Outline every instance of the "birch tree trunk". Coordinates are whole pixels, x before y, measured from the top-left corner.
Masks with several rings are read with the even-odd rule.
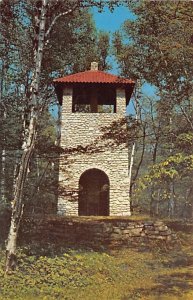
[[[129,169],[128,176],[129,177],[128,180],[129,194],[129,198],[131,209],[132,212],[132,199],[131,201],[132,193],[132,172],[134,163],[134,159],[136,146],[136,142],[135,140],[132,144],[131,154],[130,159]],[[135,105],[136,113],[135,117],[136,121],[138,120],[139,116],[139,112],[138,99],[137,99],[139,95],[140,89],[140,82],[138,83],[137,81],[137,84],[135,94]]]
[[[8,273],[14,269],[16,265],[16,247],[18,232],[23,212],[23,191],[27,177],[29,164],[34,148],[36,137],[36,128],[38,113],[38,97],[43,51],[44,46],[49,42],[49,35],[57,20],[61,17],[67,15],[80,8],[87,8],[95,6],[100,8],[104,6],[104,4],[111,6],[111,1],[90,1],[92,0],[84,1],[59,1],[47,0],[33,1],[31,0],[31,6],[35,5],[35,19],[34,42],[34,67],[32,71],[32,82],[30,88],[31,95],[30,100],[30,113],[29,126],[25,126],[24,141],[22,147],[23,151],[15,186],[13,203],[12,208],[12,214],[10,228],[6,248],[6,263],[5,272]],[[48,29],[46,28],[47,14],[50,22],[50,11],[49,10],[52,5],[56,8],[58,4],[61,4],[61,12],[58,8],[56,15],[54,11],[53,21],[50,24]],[[67,3],[67,5],[62,5]]]
[[[0,186],[1,186],[0,190],[1,198],[2,203],[5,203],[6,200],[5,195],[5,179],[6,167],[5,169],[6,158],[5,141],[5,135],[4,135],[3,139],[2,143],[3,142],[2,152],[1,167],[1,181]],[[4,110],[4,113],[3,118],[5,122],[6,120],[6,113]]]
[[[5,148],[5,134],[3,129],[2,145],[1,149],[0,150],[1,159],[0,168],[0,200],[3,204],[5,201],[5,157],[6,153]],[[1,114],[0,112],[0,116],[3,120],[4,123],[6,120],[6,110],[5,106],[2,101],[3,97],[3,86],[4,68],[4,63],[5,62],[1,61],[2,66],[1,71],[0,88],[0,104],[2,107],[3,112]]]
[[[136,142],[134,141],[132,145],[131,155],[130,158],[129,172],[128,176],[129,175],[128,183],[129,189],[129,197],[131,203],[131,196],[132,192],[131,188],[132,184],[132,173],[134,162],[135,150],[136,146]],[[131,204],[131,208],[132,210],[132,206]]]
[[[168,208],[168,217],[171,218],[174,216],[175,201],[174,192],[174,181],[172,178],[170,181],[169,187],[169,191]],[[170,131],[170,147],[169,152],[170,150],[170,155],[174,154],[173,153],[173,140],[171,132],[172,134],[172,113],[169,119]]]
[[[22,147],[23,152],[16,182],[12,207],[12,212],[11,221],[6,248],[6,261],[5,272],[8,273],[15,269],[16,263],[16,248],[18,233],[19,228],[22,217],[24,204],[23,201],[23,191],[27,176],[30,159],[32,155],[35,143],[36,137],[37,110],[39,85],[44,44],[45,34],[46,14],[47,10],[48,0],[43,0],[40,8],[38,8],[36,18],[36,30],[38,27],[38,36],[36,40],[34,37],[34,66],[33,79],[31,85],[31,99],[30,97],[31,105],[30,118],[29,123],[29,127],[25,131],[24,141]]]

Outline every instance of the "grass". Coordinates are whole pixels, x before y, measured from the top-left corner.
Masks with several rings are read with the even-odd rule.
[[[193,238],[191,233],[179,232],[182,246],[179,250],[171,250],[155,248],[151,250],[145,249],[142,253],[134,249],[125,249],[108,252],[80,251],[75,251],[67,250],[59,255],[45,256],[34,256],[25,254],[25,249],[20,250],[18,256],[18,269],[11,275],[4,276],[4,253],[0,251],[0,300],[10,299],[25,300],[49,300],[53,299],[72,300],[134,300],[138,299],[147,300],[193,300]]]

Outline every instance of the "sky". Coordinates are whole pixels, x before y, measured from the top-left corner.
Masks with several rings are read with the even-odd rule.
[[[129,19],[131,20],[135,20],[135,16],[131,13],[127,7],[122,6],[120,7],[116,7],[112,13],[108,8],[105,8],[103,12],[99,13],[97,9],[95,8],[92,9],[93,16],[98,30],[103,30],[108,32],[112,34],[114,32],[120,29],[124,22],[125,21]],[[149,96],[155,96],[156,91],[154,87],[146,83],[142,86],[142,91]],[[109,71],[114,74],[118,75],[119,71],[115,61],[113,64],[113,59],[111,59],[110,62],[113,66],[112,70]]]
[[[125,20],[129,19],[133,19],[135,18],[133,14],[130,12],[128,8],[122,6],[120,7],[115,8],[113,12],[110,12],[108,8],[105,9],[102,13],[98,13],[98,10],[95,8],[92,10],[95,22],[98,29],[107,31],[112,33],[119,29]]]
[[[122,7],[116,7],[112,12],[107,8],[104,9],[102,13],[98,12],[97,8],[93,8],[92,10],[93,16],[96,26],[98,30],[103,30],[108,32],[112,35],[115,31],[119,30],[123,24],[127,19],[133,19],[134,17],[127,7],[126,7],[120,6]],[[109,57],[109,61],[113,68],[109,71],[114,74],[119,75],[119,72],[118,67],[113,57]]]
[[[111,33],[111,34],[119,29],[127,19],[131,19],[134,20],[135,16],[131,13],[127,7],[126,7],[120,6],[122,7],[116,7],[112,13],[108,8],[104,9],[102,13],[99,13],[97,9],[93,8],[91,12],[92,12],[96,26],[98,30],[103,30],[108,32]],[[150,85],[146,83],[145,83],[142,88],[143,93],[149,96],[155,96],[155,88]],[[113,69],[109,71],[112,73],[118,75],[118,68],[115,62],[114,63],[113,62],[113,57],[110,62],[111,64],[113,63]],[[130,113],[134,114],[133,113],[133,108],[131,103],[131,106],[127,108],[127,114]]]

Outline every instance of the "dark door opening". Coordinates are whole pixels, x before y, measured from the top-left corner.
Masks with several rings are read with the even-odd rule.
[[[102,171],[98,169],[93,168],[86,171],[81,175],[79,182],[79,216],[87,216],[91,215],[100,216],[108,216],[109,214],[109,180],[107,175]]]

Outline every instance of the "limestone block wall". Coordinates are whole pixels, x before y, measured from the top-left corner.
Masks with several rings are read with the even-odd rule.
[[[126,103],[125,90],[123,89],[117,89],[116,92],[116,98],[117,110],[117,114],[120,114],[124,116],[125,114],[126,107]]]
[[[162,221],[135,221],[131,220],[127,217],[118,218],[114,217],[107,217],[103,219],[100,217],[77,217],[52,216],[38,217],[39,216],[32,218],[24,218],[22,222],[19,234],[19,243],[28,243],[31,245],[37,245],[41,248],[41,245],[51,245],[54,247],[87,247],[95,249],[113,248],[130,247],[155,247],[157,241],[160,246],[162,244],[165,248],[166,244],[176,246],[178,245],[177,237]]]
[[[82,147],[94,147],[97,151],[76,151],[69,154],[61,155],[60,159],[59,178],[60,186],[66,191],[58,198],[58,213],[64,215],[78,215],[78,193],[80,176],[88,169],[96,168],[105,172],[109,179],[110,183],[110,215],[130,215],[130,206],[128,194],[128,150],[126,144],[114,147],[109,146],[106,140],[102,139],[104,133],[103,128],[105,127],[110,129],[113,122],[117,122],[125,116],[126,102],[125,95],[125,91],[121,89],[117,89],[117,113],[72,113],[72,89],[68,88],[64,90],[61,125],[61,147],[65,149],[76,149]]]

